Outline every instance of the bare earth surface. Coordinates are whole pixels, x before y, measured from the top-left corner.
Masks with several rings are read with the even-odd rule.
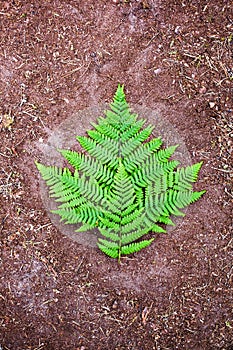
[[[198,350],[233,349],[232,236],[232,172],[233,56],[233,8],[231,0],[195,1],[164,1],[44,0],[38,1],[0,0],[0,215],[1,267],[0,300],[0,348],[6,350],[112,350],[191,349]],[[74,113],[111,100],[118,83],[124,83],[128,102],[157,109],[175,127],[186,146],[193,162],[204,161],[196,188],[208,190],[204,197],[191,206],[182,222],[167,235],[159,235],[151,247],[124,259],[120,265],[94,248],[79,244],[59,231],[51,221],[42,201],[38,175],[33,161],[42,159],[37,144],[44,144],[55,129]]]

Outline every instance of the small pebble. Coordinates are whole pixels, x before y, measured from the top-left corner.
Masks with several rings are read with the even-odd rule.
[[[215,102],[209,102],[209,104],[210,108],[214,108],[215,104]]]
[[[113,309],[117,309],[118,305],[117,301],[115,300],[113,303],[112,307]]]
[[[201,94],[204,94],[207,90],[205,86],[202,86],[199,90],[200,95]]]
[[[160,68],[158,68],[154,70],[154,74],[157,75],[160,73],[161,73],[162,69]]]

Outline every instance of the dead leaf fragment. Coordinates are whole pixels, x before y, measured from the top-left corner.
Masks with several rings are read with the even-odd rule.
[[[145,325],[147,321],[148,316],[151,310],[153,304],[153,302],[149,308],[147,307],[146,307],[143,309],[141,317],[142,317],[142,324]]]
[[[150,9],[150,7],[147,1],[142,1],[142,5],[143,9]]]
[[[203,86],[199,89],[199,93],[202,94],[206,93],[207,90],[205,86]]]
[[[10,130],[12,125],[14,121],[14,117],[9,114],[5,114],[1,116],[0,119],[0,124],[1,128],[4,128]]]

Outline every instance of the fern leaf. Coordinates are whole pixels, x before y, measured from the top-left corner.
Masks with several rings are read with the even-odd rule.
[[[143,249],[150,245],[153,241],[155,239],[152,239],[148,240],[144,240],[136,243],[132,243],[128,245],[123,246],[121,249],[121,255],[126,255],[134,253]]]
[[[51,186],[57,184],[60,180],[61,177],[63,173],[63,171],[62,169],[55,166],[46,166],[38,162],[35,162],[36,165],[38,170],[40,171],[42,178],[46,181],[47,185]]]
[[[114,167],[117,165],[118,148],[114,144],[112,148],[111,147],[107,148],[102,145],[97,144],[95,141],[83,136],[79,136],[81,137],[77,137],[77,139],[82,147],[92,156],[96,158],[104,164],[108,163],[109,166]]]
[[[112,240],[113,241],[119,241],[119,235],[118,231],[114,231],[111,229],[106,229],[105,227],[105,229],[101,227],[99,227],[99,232],[100,230],[101,235],[107,238]]]
[[[175,226],[174,222],[167,216],[159,216],[157,220],[159,222],[157,223],[162,223],[168,225]],[[155,232],[157,232],[156,230]]]
[[[100,133],[101,133],[106,136],[114,140],[118,140],[119,138],[120,133],[113,127],[107,123],[105,119],[99,118],[98,120],[98,124],[94,123],[91,123],[92,126]]]
[[[95,226],[88,223],[86,223],[82,225],[77,229],[76,228],[75,232],[85,232],[90,230],[94,228],[96,225]]]
[[[120,229],[120,224],[118,224],[112,220],[107,218],[108,217],[99,217],[99,220],[103,226],[110,229],[114,229],[116,231]]]
[[[84,175],[89,176],[95,177],[98,182],[103,182],[107,185],[111,183],[114,174],[107,166],[102,164],[103,163],[98,160],[93,158],[91,158],[83,154],[80,154],[76,152],[68,150],[59,150],[59,151],[68,161],[75,169],[80,170]]]
[[[141,209],[132,211],[131,212],[130,214],[122,216],[121,225],[126,225],[136,219],[140,216],[141,216],[143,211],[144,211],[142,207]]]
[[[107,248],[113,249],[114,250],[118,250],[119,248],[119,244],[116,242],[112,242],[114,241],[107,240],[100,238],[99,237],[98,242]]]
[[[124,234],[130,233],[139,228],[145,227],[144,223],[145,221],[145,214],[139,216],[135,219],[129,223],[121,227],[121,232],[122,236]],[[151,226],[147,226],[149,225],[146,226],[148,230],[149,231]]]
[[[142,127],[144,125],[145,121],[146,120],[142,119],[137,121],[136,121],[125,131],[120,134],[121,138],[121,142],[123,143],[125,142],[131,138],[138,133],[138,132]]]
[[[61,169],[54,166],[45,166],[37,162],[36,165],[42,176],[42,177],[50,188],[50,197],[58,197],[57,201],[64,202],[71,200],[75,198],[80,195],[78,182],[77,184],[77,179],[72,177],[70,171],[67,169]]]
[[[152,132],[153,128],[154,127],[149,126],[148,127],[144,129],[126,142],[125,140],[124,144],[121,147],[121,154],[120,152],[121,157],[126,157],[130,155],[134,150],[138,148],[138,146],[150,136]]]
[[[82,206],[82,205],[87,203],[87,200],[82,196],[78,196],[75,192],[70,194],[66,195],[65,196],[63,192],[63,196],[55,200],[57,202],[65,202],[57,207],[60,209],[72,208],[76,208]]]
[[[162,142],[159,138],[156,139],[152,141],[154,142],[149,142],[145,144],[142,144],[127,157],[123,159],[123,163],[127,171],[131,173],[143,164],[151,155],[155,151],[161,146]]]
[[[175,151],[177,149],[178,145],[174,145],[176,146],[171,146],[165,149],[163,149],[157,152],[157,153],[154,160],[160,163],[163,162],[167,162],[168,160]]]
[[[177,190],[187,190],[192,189],[192,187],[191,183],[195,182],[197,179],[198,174],[200,170],[202,163],[202,162],[198,163],[197,163],[191,166],[187,166],[186,168],[182,168],[178,169],[175,175],[174,184],[174,189]]]
[[[123,255],[134,253],[150,245],[153,239],[141,239],[150,232],[162,233],[166,232],[159,224],[173,225],[170,215],[185,216],[181,210],[201,197],[206,191],[193,192],[192,185],[197,179],[202,162],[190,166],[178,168],[179,161],[169,159],[175,152],[177,145],[161,149],[162,143],[161,138],[151,138],[153,126],[144,126],[146,121],[138,118],[137,114],[132,113],[126,100],[123,85],[118,85],[114,98],[104,116],[98,118],[96,123],[92,123],[93,129],[88,131],[86,136],[80,136],[76,138],[87,154],[79,153],[69,150],[60,150],[61,154],[75,170],[73,174],[68,168],[61,169],[55,166],[46,166],[37,162],[35,164],[49,188],[50,196],[60,203],[57,209],[51,212],[58,214],[66,223],[74,224],[78,223],[82,224],[75,232],[81,232],[98,227],[101,236],[98,240],[98,246],[100,250],[110,257],[119,259]]]
[[[98,243],[97,244],[97,245],[101,251],[105,253],[107,255],[113,258],[118,258],[119,256],[119,251],[118,249],[110,248],[109,248],[102,244]]]
[[[135,197],[136,196],[132,197],[132,201],[129,201],[129,206],[124,210],[120,211],[122,218],[128,217],[127,216],[131,213],[138,209],[136,208],[142,209],[140,208],[139,208],[139,204],[137,201],[135,204]]]
[[[122,222],[121,217],[121,215],[118,215],[122,213],[116,214],[115,213],[108,211],[104,211],[103,213],[106,218],[111,220],[115,222],[116,223],[120,223]]]
[[[81,222],[87,223],[93,227],[95,227],[100,217],[101,213],[95,207],[83,206],[77,209],[73,208],[60,209],[52,210],[51,212],[60,216],[62,221],[65,221],[65,223],[74,224],[79,223],[83,223]]]
[[[161,227],[158,225],[154,224],[151,229],[151,231],[158,233],[166,233],[166,230],[165,230]]]
[[[164,163],[159,163],[159,164],[153,161],[155,157],[151,157],[146,163],[145,161],[144,167],[137,170],[132,174],[132,179],[133,183],[137,186],[146,187],[150,185],[153,181],[160,181],[161,177],[162,176],[167,176],[164,174],[168,174],[170,173],[176,168],[179,163],[179,162],[174,160]]]
[[[119,164],[117,172],[111,187],[111,193],[113,194],[108,196],[108,200],[110,204],[113,203],[119,207],[122,211],[129,207],[130,203],[131,204],[132,200],[135,196],[135,192],[129,176],[128,175],[122,163],[121,164],[121,159],[119,159]]]
[[[87,133],[91,139],[92,138],[96,143],[97,144],[102,146],[105,148],[111,150],[109,151],[113,151],[113,150],[117,152],[119,151],[119,144],[118,140],[116,140],[112,139],[98,131],[94,130],[89,130]],[[88,138],[87,138],[88,140],[90,139]],[[90,150],[89,151],[90,153]]]
[[[192,195],[190,200],[190,204],[198,200],[198,198],[199,200],[201,196],[206,193],[206,190],[201,191],[197,192],[192,192]]]
[[[147,228],[141,229],[143,228],[139,228],[138,230],[130,232],[130,233],[122,235],[121,239],[121,243],[122,245],[126,245],[135,241],[147,234],[150,230]]]

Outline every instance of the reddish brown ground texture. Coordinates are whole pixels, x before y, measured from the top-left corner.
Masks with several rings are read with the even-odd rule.
[[[233,349],[232,275],[232,151],[233,31],[232,1],[228,0],[196,1],[157,0],[133,1],[76,0],[0,1],[0,163],[0,227],[1,237],[0,348],[6,350],[84,350],[91,349],[110,350],[193,349],[198,350]],[[102,102],[110,102],[118,83],[124,83],[128,101],[132,104],[144,105],[152,108],[159,103],[164,115],[183,138],[193,162],[204,161],[196,188],[208,190],[204,197],[191,206],[182,222],[169,235],[160,235],[149,248],[123,259],[120,265],[96,249],[79,244],[60,232],[51,222],[42,202],[39,187],[39,176],[33,161],[41,157],[34,143],[46,141],[50,132],[75,112]]]

